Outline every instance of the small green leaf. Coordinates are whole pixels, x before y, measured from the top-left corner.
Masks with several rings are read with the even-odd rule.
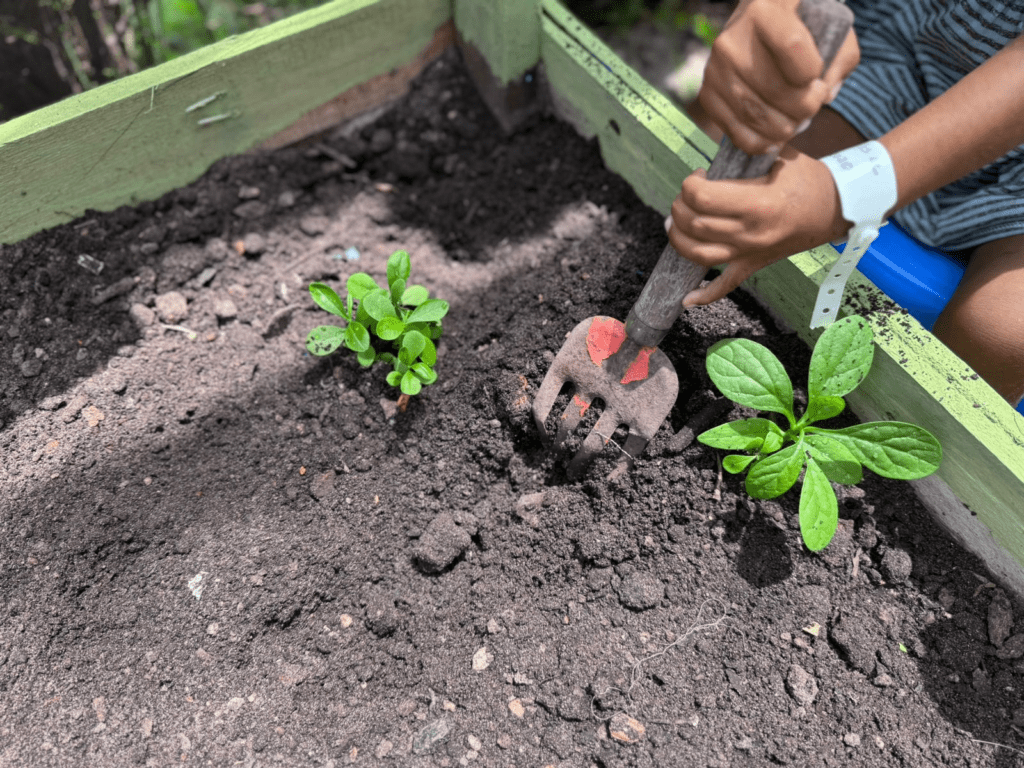
[[[746,469],[757,456],[753,455],[732,454],[727,456],[723,459],[723,467],[732,474],[737,474]]]
[[[416,331],[409,331],[402,340],[402,344],[399,354],[405,353],[407,362],[411,364],[425,349],[428,341],[424,335]]]
[[[863,477],[862,467],[858,459],[841,441],[822,433],[810,433],[804,435],[804,442],[808,452],[816,461],[829,480],[848,485],[854,485],[860,482]]]
[[[825,474],[812,457],[807,462],[807,469],[804,476],[799,503],[799,519],[802,538],[810,551],[820,551],[831,541],[837,529],[838,521],[838,503],[834,491]]]
[[[422,381],[425,386],[433,383],[437,380],[437,373],[424,363],[420,362],[421,363],[416,363],[411,366],[411,371]]]
[[[355,320],[366,327],[368,327],[373,321],[366,309],[363,301],[360,301],[357,310]]]
[[[420,322],[434,322],[439,321],[449,312],[449,306],[448,302],[438,299],[428,299],[418,306],[407,318],[407,323]]]
[[[405,280],[399,279],[390,284],[390,296],[393,304],[398,305],[405,291]]]
[[[842,396],[854,390],[861,382],[870,370],[874,354],[873,332],[864,318],[855,315],[844,318],[829,326],[821,335],[815,345],[810,364],[808,386],[809,401],[819,396]]]
[[[761,457],[752,466],[746,478],[746,490],[751,497],[764,499],[777,497],[790,489],[797,480],[806,459],[802,440],[770,455]]]
[[[345,345],[350,349],[359,353],[365,352],[367,350],[373,351],[370,345],[370,338],[369,333],[366,328],[361,323],[353,321],[347,327],[345,331]]]
[[[346,298],[347,315],[345,315],[346,319],[351,319],[353,315],[353,297],[350,293]]]
[[[735,402],[755,409],[780,413],[786,415],[794,423],[792,384],[781,363],[770,350],[762,345],[747,339],[733,338],[719,341],[709,349],[706,362],[708,374],[720,391]]]
[[[893,421],[860,424],[838,430],[816,430],[841,441],[864,466],[882,476],[894,479],[906,480],[922,478],[931,474],[938,468],[942,458],[942,449],[937,439],[926,430],[916,425]]]
[[[402,334],[405,329],[405,325],[396,317],[385,317],[378,321],[376,329],[376,333],[381,339],[389,341],[396,339]]]
[[[400,280],[404,281],[408,280],[411,270],[410,258],[407,252],[402,249],[393,253],[389,258],[387,264],[387,278],[389,286],[393,286],[396,281]]]
[[[401,372],[394,370],[387,374],[386,378],[387,382],[390,386],[399,386],[402,376]]]
[[[324,356],[330,354],[340,347],[345,340],[347,330],[337,326],[318,326],[310,331],[306,340],[306,347],[309,352],[318,356]]]
[[[431,339],[425,336],[425,343],[423,351],[420,354],[420,359],[426,364],[431,367],[435,365],[437,361],[437,350]]]
[[[335,291],[324,283],[315,282],[309,285],[310,294],[317,305],[332,314],[347,319],[351,317],[350,312],[346,314],[345,305]]]
[[[804,423],[808,424],[834,417],[840,414],[845,409],[845,401],[842,397],[826,395],[810,395],[807,410],[803,418]]]
[[[720,425],[702,433],[697,437],[697,441],[714,448],[729,450],[760,451],[767,435],[773,432],[781,439],[782,433],[778,426],[769,420],[761,418],[753,418],[740,420]]]
[[[405,394],[412,396],[417,394],[421,391],[422,385],[420,379],[416,377],[414,373],[410,370],[405,373],[402,377],[400,385],[401,391]]]
[[[380,290],[365,295],[362,300],[360,306],[365,308],[367,313],[375,320],[378,321],[385,317],[397,317],[394,307],[387,292]]]
[[[764,454],[768,454],[776,452],[782,447],[785,438],[781,430],[776,427],[776,430],[771,431],[765,436],[764,443],[759,451]]]
[[[372,347],[369,347],[365,350],[359,351],[357,355],[357,360],[362,367],[368,367],[372,366],[376,359],[376,355]]]
[[[901,642],[898,645],[900,651],[905,654],[908,653],[908,649],[906,645]]]
[[[346,286],[349,294],[356,300],[361,301],[370,291],[380,290],[380,288],[370,275],[360,272],[352,275],[348,278]]]
[[[406,306],[418,307],[430,297],[428,291],[423,285],[413,285],[406,288],[399,303]]]
[[[390,364],[394,364],[397,359],[394,355],[388,352],[381,352],[377,357],[380,361]]]

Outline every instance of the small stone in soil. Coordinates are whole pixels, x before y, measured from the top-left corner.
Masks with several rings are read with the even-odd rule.
[[[664,586],[660,580],[646,573],[635,572],[622,580],[618,590],[619,599],[622,605],[633,610],[644,610],[652,608],[658,605],[664,597]]]
[[[221,297],[214,300],[214,313],[218,320],[224,321],[233,319],[237,316],[238,312],[237,306],[231,298],[225,297]]]
[[[430,723],[422,728],[416,735],[413,740],[412,748],[414,753],[419,754],[424,754],[428,752],[435,746],[446,739],[450,731],[448,724],[443,718]]]
[[[157,296],[155,300],[156,312],[160,319],[166,323],[176,323],[186,318],[188,314],[187,301],[183,294],[176,291],[172,291]]]
[[[818,687],[815,678],[798,664],[791,664],[785,682],[787,691],[798,704],[805,707],[813,703],[818,693]]]
[[[312,237],[323,233],[326,229],[329,223],[328,219],[323,216],[317,216],[311,215],[302,218],[299,225],[301,230],[307,235]]]
[[[156,319],[156,315],[154,311],[148,307],[140,303],[133,303],[129,309],[129,317],[138,327],[144,327],[152,325]]]
[[[637,720],[623,713],[618,713],[610,719],[608,726],[608,731],[611,738],[616,741],[622,743],[635,743],[644,737],[645,733],[645,726]]]
[[[854,733],[847,733],[843,738],[844,744],[849,747],[854,748],[859,747],[861,743],[861,738],[858,734]]]
[[[997,647],[1001,647],[1010,636],[1013,628],[1013,611],[1009,600],[1002,590],[995,590],[988,611],[988,637],[990,642]]]
[[[896,584],[902,584],[909,578],[913,567],[912,560],[909,554],[903,550],[897,549],[887,549],[883,555],[880,564],[881,572],[887,581]]]
[[[445,512],[439,514],[429,523],[414,550],[414,558],[421,569],[427,573],[437,573],[449,567],[472,543],[471,535],[464,529],[456,524],[451,514]]]
[[[266,251],[266,241],[263,236],[257,233],[248,233],[243,239],[243,247],[246,255],[257,256]]]

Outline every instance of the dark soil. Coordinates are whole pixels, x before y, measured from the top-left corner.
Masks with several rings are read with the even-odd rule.
[[[624,318],[665,241],[660,218],[603,168],[597,147],[550,118],[506,140],[485,112],[454,57],[430,69],[407,100],[372,124],[340,131],[314,146],[224,160],[194,184],[136,208],[96,214],[0,250],[0,445],[5,453],[0,473],[0,764],[15,766],[239,765],[562,766],[1022,766],[1024,621],[978,563],[937,530],[906,485],[873,477],[842,495],[840,532],[819,556],[801,547],[795,491],[772,503],[747,500],[739,478],[720,473],[718,452],[673,438],[716,398],[703,369],[703,353],[715,340],[736,334],[763,341],[795,371],[805,371],[809,352],[742,293],[682,318],[664,346],[682,378],[677,408],[635,468],[614,484],[605,479],[609,460],[576,483],[544,452],[529,415],[529,401],[568,329],[595,313]],[[305,291],[314,278],[340,285],[355,270],[381,275],[387,256],[400,247],[412,254],[413,278],[452,303],[438,365],[440,380],[398,414],[383,371],[364,371],[350,357],[313,358],[303,348],[307,330],[328,321]],[[97,276],[78,264],[83,253],[105,265]]]

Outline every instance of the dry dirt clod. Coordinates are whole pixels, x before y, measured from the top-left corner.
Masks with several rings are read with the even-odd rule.
[[[187,301],[184,295],[176,291],[171,291],[167,293],[159,295],[155,298],[155,303],[156,313],[163,322],[168,323],[176,323],[186,318],[188,314],[188,310]]]
[[[989,641],[998,648],[1002,646],[1011,635],[1014,621],[1012,607],[1008,598],[1002,590],[996,590],[989,605],[987,620]]]
[[[910,577],[913,566],[912,560],[909,554],[903,550],[890,548],[886,550],[882,556],[880,567],[881,573],[888,582],[895,584],[902,584]]]
[[[471,534],[457,524],[450,513],[445,512],[436,516],[427,527],[414,550],[414,558],[421,569],[427,573],[438,573],[448,568],[472,543]]]
[[[634,572],[623,579],[618,589],[619,600],[624,607],[640,611],[656,607],[664,597],[664,586],[660,580],[650,574],[639,572]]]
[[[810,706],[814,701],[818,693],[818,686],[815,678],[800,665],[792,664],[789,669],[785,683],[787,691],[798,704],[804,707]]]

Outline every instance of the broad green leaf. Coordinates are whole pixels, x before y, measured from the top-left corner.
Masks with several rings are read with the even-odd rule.
[[[388,364],[394,364],[397,359],[394,355],[388,352],[382,352],[376,357],[380,360]]]
[[[357,355],[357,360],[362,367],[368,367],[372,366],[376,359],[376,355],[372,347],[369,347],[365,350],[359,351]]]
[[[861,464],[855,455],[840,441],[826,434],[814,433],[804,435],[804,442],[808,452],[830,481],[848,485],[855,485],[864,478]]]
[[[363,301],[360,301],[357,310],[355,320],[366,327],[368,327],[373,321],[366,309]]]
[[[354,351],[361,353],[367,350],[371,350],[369,333],[365,327],[360,323],[356,322],[352,322],[347,327],[345,331],[345,343],[348,348]]]
[[[708,374],[720,391],[735,402],[755,409],[785,414],[793,423],[793,395],[792,384],[781,363],[772,352],[762,345],[747,339],[733,338],[719,341],[709,349],[706,362]]]
[[[346,319],[351,319],[353,315],[353,297],[350,293],[346,298],[346,308],[347,310]]]
[[[738,474],[748,467],[752,461],[758,457],[755,455],[732,454],[727,456],[723,460],[723,467],[732,474]]]
[[[441,320],[449,311],[449,306],[448,302],[438,299],[428,299],[418,306],[407,318],[407,323],[420,322],[436,322]]]
[[[390,296],[393,304],[399,304],[402,297],[405,291],[406,284],[404,279],[399,279],[390,285]]]
[[[420,362],[412,365],[411,368],[412,372],[426,385],[434,383],[437,379],[437,373],[424,363]]]
[[[402,376],[401,372],[394,370],[387,374],[386,378],[387,382],[390,386],[399,386]]]
[[[310,331],[306,340],[306,347],[309,352],[318,356],[324,356],[330,354],[340,347],[345,340],[347,330],[337,326],[318,326]]]
[[[799,519],[801,534],[805,544],[810,551],[820,551],[831,541],[837,529],[838,521],[838,503],[833,489],[826,475],[813,458],[809,458],[802,486],[799,504]]]
[[[389,286],[394,284],[398,280],[407,281],[411,271],[410,257],[407,252],[402,249],[393,253],[389,258],[387,264],[387,278]]]
[[[861,424],[838,430],[817,430],[841,441],[865,467],[882,476],[901,480],[918,479],[932,474],[938,467],[942,458],[942,449],[937,439],[926,430],[916,425],[892,421]]]
[[[771,431],[765,436],[764,443],[759,451],[764,454],[769,454],[777,451],[782,447],[785,438],[781,430],[777,428]]]
[[[778,452],[758,459],[751,468],[746,478],[745,488],[751,497],[764,499],[777,497],[790,489],[797,480],[805,460],[804,447],[802,441],[789,446]]]
[[[425,337],[425,343],[424,348],[420,355],[420,359],[429,366],[433,367],[437,361],[437,352],[435,346],[429,337]]]
[[[767,435],[774,431],[781,439],[782,433],[778,426],[769,420],[761,418],[752,418],[735,421],[720,425],[704,432],[697,436],[697,441],[714,448],[729,450],[760,451]]]
[[[377,322],[376,332],[380,339],[389,341],[396,339],[402,334],[405,329],[405,325],[396,317],[385,317]]]
[[[430,340],[431,339],[437,340],[444,333],[442,328],[439,324],[435,326],[428,326],[424,332]]]
[[[400,355],[404,352],[407,356],[408,363],[410,364],[426,349],[427,340],[424,335],[416,331],[409,331],[402,340]]]
[[[399,303],[403,305],[416,307],[420,305],[429,298],[429,292],[423,285],[413,285],[407,287],[404,292]]]
[[[346,307],[335,291],[324,283],[316,282],[309,285],[310,294],[317,305],[330,313],[348,320],[351,316],[350,312],[346,313]]]
[[[360,272],[352,275],[348,278],[346,287],[349,294],[357,300],[361,301],[370,291],[380,290],[380,288],[370,275]]]
[[[845,409],[845,401],[842,397],[826,395],[810,395],[807,410],[802,420],[806,424],[808,424],[827,419],[838,415]]]
[[[808,386],[809,401],[819,396],[842,396],[854,390],[866,376],[872,364],[874,349],[872,329],[863,318],[855,315],[846,317],[829,326],[818,339],[813,350],[810,364]]]
[[[374,320],[378,321],[385,317],[397,317],[394,307],[391,302],[389,294],[383,291],[375,291],[365,295],[361,302],[361,306],[365,308],[367,312]]]
[[[413,396],[419,393],[422,387],[422,383],[410,369],[402,377],[400,385],[401,391],[405,394]]]

